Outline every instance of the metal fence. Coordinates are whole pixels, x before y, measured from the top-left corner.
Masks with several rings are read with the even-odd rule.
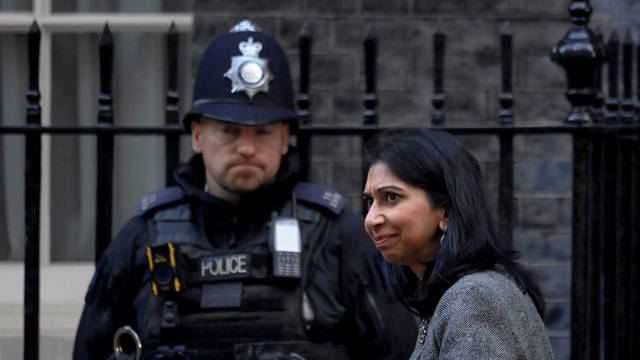
[[[614,33],[605,48],[600,37],[587,29],[591,9],[588,1],[572,1],[570,8],[573,26],[552,51],[552,59],[566,69],[568,86],[567,96],[572,106],[564,121],[553,127],[513,127],[512,60],[512,38],[506,26],[500,36],[502,86],[499,101],[500,107],[495,126],[473,127],[446,127],[444,78],[446,35],[439,32],[434,35],[434,93],[430,127],[458,134],[497,136],[500,144],[499,196],[498,215],[510,242],[513,228],[513,136],[525,134],[569,134],[573,137],[572,298],[571,358],[576,359],[637,359],[640,355],[634,342],[639,336],[638,264],[640,223],[639,216],[640,195],[638,177],[640,170],[640,46],[634,45],[628,34],[621,46]],[[111,86],[114,43],[107,24],[104,29],[100,45],[100,87],[97,127],[41,127],[38,82],[39,29],[34,22],[29,33],[29,88],[27,93],[26,126],[0,127],[0,134],[21,134],[26,138],[25,215],[26,232],[24,314],[24,359],[37,359],[39,351],[39,236],[41,165],[41,135],[88,135],[97,137],[97,190],[96,217],[100,219],[96,226],[96,261],[109,243],[111,236],[114,137],[121,135],[164,135],[166,139],[166,183],[173,184],[172,171],[178,163],[178,141],[183,131],[178,121],[177,62],[177,35],[172,26],[167,36],[169,85],[166,98],[166,127],[120,127],[114,125]],[[303,177],[308,177],[310,168],[311,142],[312,137],[343,135],[360,137],[365,141],[384,128],[377,126],[376,64],[377,40],[372,31],[364,41],[366,86],[362,126],[348,127],[316,127],[311,122],[309,90],[312,38],[304,27],[300,35],[300,76],[298,104],[301,125],[297,135]],[[607,97],[603,97],[603,62],[607,70]],[[634,69],[637,76],[637,99],[633,99],[632,81]],[[618,93],[618,79],[622,79],[622,97]],[[622,51],[622,67],[617,66]]]

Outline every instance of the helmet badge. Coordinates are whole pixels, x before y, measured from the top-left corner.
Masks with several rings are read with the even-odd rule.
[[[268,60],[258,56],[262,48],[262,43],[258,42],[254,42],[252,37],[249,37],[247,41],[243,41],[239,43],[239,49],[242,55],[231,57],[231,66],[223,75],[231,80],[231,93],[243,91],[251,98],[257,93],[261,91],[267,93],[269,89],[269,81],[273,80],[274,76],[269,70],[268,65]]]
[[[252,32],[257,32],[261,31],[259,27],[258,27],[250,21],[245,19],[236,24],[235,26],[231,28],[229,32],[233,33],[238,32],[243,32],[247,31]]]

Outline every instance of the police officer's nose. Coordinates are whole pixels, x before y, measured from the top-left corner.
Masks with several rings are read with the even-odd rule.
[[[255,141],[256,141],[254,134],[246,131],[243,131],[238,138],[236,144],[237,148],[237,152],[243,156],[248,157],[255,155],[256,151]]]

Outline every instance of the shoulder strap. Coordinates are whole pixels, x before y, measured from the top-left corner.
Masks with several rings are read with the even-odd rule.
[[[137,212],[138,216],[142,216],[148,213],[148,212],[161,206],[180,201],[184,198],[184,192],[178,187],[170,187],[166,188],[160,189],[146,195],[141,201]]]
[[[333,214],[338,215],[343,211],[345,204],[345,200],[343,196],[334,189],[328,186],[319,185],[310,183],[304,183],[302,182],[297,184],[294,190],[297,200],[310,203],[326,209],[332,212]]]

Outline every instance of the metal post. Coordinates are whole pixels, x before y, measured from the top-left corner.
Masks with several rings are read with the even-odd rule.
[[[635,121],[640,121],[640,43],[639,43],[635,45],[636,61],[635,65],[636,71],[636,92],[635,115]]]
[[[608,86],[608,96],[606,100],[606,117],[607,121],[616,121],[618,118],[619,105],[618,94],[618,85],[619,69],[618,65],[619,61],[619,51],[620,45],[617,32],[615,30],[610,36],[607,46],[607,64]]]
[[[594,81],[594,87],[596,93],[592,103],[591,110],[594,116],[594,122],[598,122],[604,119],[604,99],[602,87],[603,73],[603,67],[601,66],[596,69]],[[594,32],[596,39],[597,43],[603,43],[603,35],[597,27]]]
[[[310,104],[309,90],[310,86],[310,67],[311,57],[312,37],[306,22],[299,35],[299,80],[300,92],[297,101],[299,111],[298,115],[300,123],[305,125],[310,124],[311,121],[309,108]],[[303,180],[309,180],[310,176],[311,152],[311,145],[310,136],[300,132],[297,137],[298,143],[298,149],[300,157],[300,173]]]
[[[363,121],[364,126],[375,127],[378,125],[377,120],[377,113],[376,108],[378,104],[377,89],[377,36],[373,28],[371,28],[364,42],[365,82],[365,90],[364,103],[365,109]],[[367,156],[365,147],[368,142],[372,138],[372,134],[362,134],[362,141],[363,145],[361,148],[361,180],[363,189],[367,178],[368,166]],[[361,213],[365,215],[367,211],[366,203],[361,202]]]
[[[574,134],[573,143],[573,216],[572,230],[573,240],[572,283],[572,302],[571,309],[572,313],[571,336],[571,359],[577,360],[596,359],[597,354],[593,354],[589,345],[592,340],[589,328],[591,321],[591,315],[587,300],[590,289],[590,281],[587,267],[588,263],[588,215],[586,211],[589,201],[588,185],[590,144],[588,135],[582,134]]]
[[[432,125],[442,125],[445,120],[445,114],[443,109],[445,102],[445,97],[443,87],[444,79],[444,57],[446,37],[444,33],[439,29],[433,36],[434,52],[434,92],[432,100]]]
[[[627,123],[633,121],[634,103],[632,96],[633,63],[633,55],[634,45],[632,40],[630,31],[627,29],[622,47],[622,60],[623,88],[621,104],[621,120]]]
[[[512,69],[513,47],[513,38],[509,24],[506,22],[501,31],[500,39],[501,49],[500,56],[501,60],[502,90],[499,97],[500,108],[499,111],[500,124],[513,124],[513,110],[514,98],[512,88]]]
[[[616,322],[616,301],[617,293],[616,289],[617,285],[616,270],[616,254],[618,234],[619,229],[616,226],[616,201],[617,199],[615,190],[603,197],[600,206],[604,209],[603,214],[603,225],[605,233],[602,239],[604,243],[602,247],[603,251],[603,269],[600,275],[603,279],[602,298],[603,319],[602,326],[602,351],[605,359],[615,359],[617,337]],[[617,181],[617,139],[613,136],[602,135],[604,139],[603,162],[603,189],[616,189]]]
[[[95,259],[96,265],[110,241],[112,221],[112,196],[113,168],[114,138],[113,134],[104,132],[97,135],[97,183],[96,240]],[[98,102],[98,126],[102,128],[113,128],[112,84],[113,62],[113,38],[109,26],[105,24],[100,43],[99,51],[100,55],[100,92]]]
[[[640,215],[638,209],[640,205],[640,133],[636,130],[630,149],[630,161],[629,165],[631,174],[629,178],[630,184],[629,198],[630,198],[629,216],[630,222],[629,236],[630,248],[629,255],[632,260],[630,264],[630,272],[629,283],[631,284],[630,289],[629,319],[630,327],[629,338],[633,341],[640,338],[640,290],[634,285],[640,283],[640,265],[636,259],[640,258],[640,221],[636,221]],[[640,357],[640,349],[632,344],[629,355],[629,359],[636,359]]]
[[[614,342],[613,346],[616,352],[615,359],[631,359],[629,356],[632,344],[629,336],[630,324],[629,320],[630,286],[637,286],[637,284],[632,285],[629,281],[631,266],[630,250],[631,248],[629,232],[631,219],[629,218],[630,206],[631,185],[629,181],[631,176],[630,167],[631,162],[630,155],[631,148],[628,140],[618,137],[616,147],[616,177],[615,196],[616,200],[615,217],[616,237],[614,241],[615,251],[615,264],[614,268],[616,281],[615,286],[615,319]]]
[[[312,40],[308,23],[305,23],[299,35],[299,72],[300,78],[299,85],[300,89],[297,103],[299,111],[298,113],[299,119],[302,124],[308,124],[310,119],[309,118],[310,114],[309,110],[310,102],[309,95],[310,73],[311,52]]]
[[[166,99],[166,109],[165,107],[166,124],[171,127],[180,127],[178,115],[179,115],[178,107],[179,95],[177,87],[178,47],[178,36],[174,22],[172,22],[167,37],[168,85],[168,89]],[[173,174],[179,162],[179,146],[180,134],[167,134],[165,137],[165,182],[167,186],[175,185],[175,180]]]
[[[499,205],[498,212],[500,227],[503,233],[501,235],[507,242],[512,243],[513,235],[513,147],[513,134],[509,133],[499,135],[500,145],[500,160],[499,183]]]
[[[605,221],[607,213],[605,206],[606,199],[610,196],[605,185],[605,175],[606,157],[605,146],[602,134],[591,133],[591,148],[589,152],[589,163],[588,178],[578,178],[574,181],[588,182],[588,193],[587,222],[589,227],[587,231],[584,247],[585,254],[584,275],[584,286],[582,300],[587,311],[583,322],[588,327],[583,330],[586,335],[584,352],[588,359],[598,359],[602,346],[600,332],[604,323],[603,319],[604,313],[602,307],[604,301],[602,297],[604,284],[600,275],[604,273],[603,260],[604,248],[607,244],[608,233]]]
[[[371,28],[364,42],[365,75],[366,91],[364,98],[364,104],[365,108],[364,117],[364,125],[377,125],[377,109],[378,101],[376,85],[377,81],[377,36],[373,28]]]
[[[40,268],[40,197],[41,175],[41,133],[34,132],[26,135],[25,170],[25,236],[26,240],[25,249],[24,272],[25,276],[24,303],[24,360],[35,360],[39,358],[39,290],[40,280],[39,276]],[[39,65],[41,32],[35,20],[31,26],[28,36],[29,66],[29,86],[26,95],[27,100],[26,115],[27,126],[41,127],[41,115],[39,83]]]
[[[504,133],[499,136],[500,145],[499,202],[498,215],[503,238],[510,243],[512,243],[513,233],[513,133]],[[500,54],[501,60],[502,89],[499,99],[500,107],[498,115],[500,124],[504,126],[511,126],[513,123],[513,108],[514,99],[512,91],[512,71],[513,41],[511,31],[507,22],[502,29],[500,37],[501,50]]]

